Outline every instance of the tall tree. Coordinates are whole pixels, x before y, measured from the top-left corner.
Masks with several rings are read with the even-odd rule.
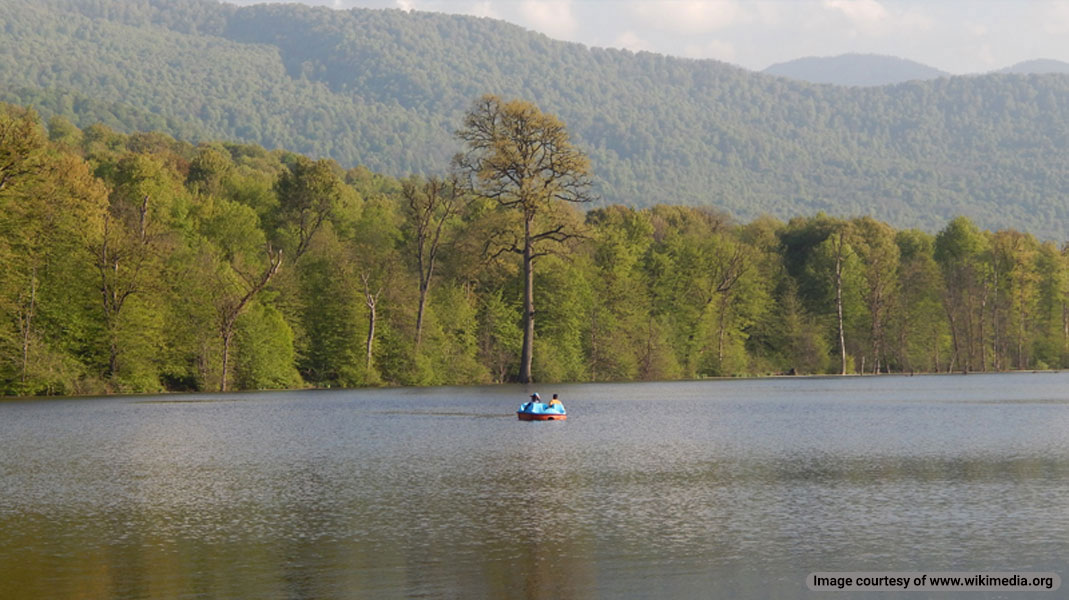
[[[870,320],[870,345],[872,360],[872,372],[878,374],[885,366],[885,329],[887,314],[891,305],[897,282],[897,273],[899,258],[899,249],[895,242],[895,232],[891,227],[870,217],[863,217],[852,221],[854,247],[859,256],[862,266],[865,285],[863,296],[868,309]]]
[[[953,342],[953,357],[948,370],[956,366],[968,372],[978,365],[983,371],[987,364],[984,359],[983,334],[984,310],[988,294],[988,287],[985,283],[987,267],[983,258],[989,252],[989,243],[973,223],[967,217],[959,217],[951,221],[935,238],[934,257],[943,272],[945,283],[944,305],[949,323]]]
[[[106,208],[106,191],[81,158],[50,148],[34,112],[0,107],[0,264],[4,265],[0,272],[0,392],[5,393],[71,392],[77,364],[70,351],[92,353],[81,334],[95,326],[96,318],[92,312],[82,313],[81,306],[89,306],[91,263],[85,249]]]
[[[98,274],[108,354],[105,377],[115,380],[119,377],[120,357],[125,349],[120,338],[120,330],[128,300],[137,295],[143,295],[154,287],[161,267],[159,262],[168,234],[164,220],[174,204],[173,197],[181,193],[181,186],[160,161],[151,156],[132,154],[123,158],[112,168],[108,169],[108,178],[113,187],[101,234],[90,244]]]
[[[214,204],[214,213],[202,226],[205,235],[218,247],[219,260],[216,271],[215,298],[218,331],[222,344],[220,391],[227,391],[230,351],[238,320],[251,301],[264,290],[281,266],[283,253],[281,249],[276,251],[266,240],[255,213],[250,207],[218,198]],[[266,246],[266,261],[263,251]]]
[[[396,350],[395,346],[379,342],[377,337],[382,333],[389,333],[389,320],[383,318],[391,315],[399,307],[406,304],[401,297],[405,291],[396,276],[400,269],[400,256],[398,250],[401,239],[400,225],[405,221],[399,213],[400,206],[396,198],[376,195],[366,199],[359,218],[354,222],[347,255],[349,266],[354,274],[352,284],[359,289],[357,295],[363,302],[367,312],[367,329],[363,370],[366,383],[375,383],[392,376],[399,376],[409,365],[410,354],[399,350],[394,353],[398,360],[392,361],[380,360],[382,353]]]
[[[1069,293],[1069,261],[1054,243],[1046,242],[1040,246],[1036,261],[1037,271],[1040,276],[1038,314],[1039,337],[1036,341],[1037,358],[1050,367],[1066,366],[1063,357],[1069,350]]]
[[[1034,237],[1012,230],[1001,230],[991,236],[991,263],[994,279],[995,300],[992,304],[992,351],[995,369],[1000,370],[1007,367],[1011,362],[1019,369],[1029,368],[1031,343],[1040,306],[1040,282],[1041,276],[1036,267],[1040,244]]]
[[[423,326],[428,296],[440,248],[443,241],[443,232],[447,221],[460,210],[462,195],[459,190],[455,178],[447,181],[432,177],[421,183],[416,177],[402,182],[402,193],[406,216],[411,235],[419,281],[419,291],[415,337],[415,344],[418,350],[422,340]]]
[[[220,391],[227,391],[230,350],[238,319],[251,300],[264,289],[272,277],[277,273],[282,261],[282,250],[273,251],[268,244],[267,251],[268,264],[264,267],[262,272],[255,274],[246,274],[237,269],[233,269],[241,276],[241,281],[233,280],[228,292],[221,299],[218,305],[219,315],[219,332],[223,343],[220,386]]]
[[[847,364],[844,331],[843,304],[843,263],[846,228],[845,224],[838,228],[834,235],[834,268],[838,333],[838,338],[841,360],[841,375],[847,374]]]
[[[455,135],[467,145],[466,151],[457,155],[453,161],[467,187],[476,195],[496,201],[500,208],[517,214],[520,223],[497,232],[491,242],[497,245],[498,252],[512,252],[522,256],[524,281],[523,336],[519,381],[523,383],[531,382],[535,315],[533,262],[538,258],[552,252],[553,248],[576,238],[578,233],[558,205],[563,202],[580,203],[592,200],[589,159],[571,143],[565,125],[555,116],[543,113],[533,103],[517,100],[505,102],[496,96],[486,95],[474,103],[464,118],[463,126]]]
[[[899,302],[895,306],[895,311],[889,315],[894,331],[898,368],[911,372],[918,371],[940,372],[942,358],[950,358],[952,352],[943,352],[943,346],[948,336],[948,325],[943,306],[944,287],[940,270],[933,257],[934,236],[918,230],[905,230],[897,233],[895,237],[899,258],[896,278],[900,286]]]

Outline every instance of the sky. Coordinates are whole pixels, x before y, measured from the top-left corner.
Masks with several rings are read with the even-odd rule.
[[[761,70],[773,64],[807,56],[835,56],[846,53],[884,54],[910,59],[954,74],[990,72],[1025,60],[1045,58],[1069,62],[1069,0],[296,0],[303,3],[338,8],[394,8],[480,16],[504,20],[555,38],[595,46],[654,52],[684,57],[717,59],[753,70]],[[254,4],[264,0],[229,0],[237,4]]]

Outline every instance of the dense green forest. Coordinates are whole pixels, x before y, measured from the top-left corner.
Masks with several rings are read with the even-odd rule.
[[[1069,76],[996,74],[854,89],[810,84],[749,72],[723,63],[592,48],[557,41],[496,20],[395,10],[334,10],[296,5],[235,6],[204,0],[10,0],[0,3],[0,99],[34,107],[46,118],[59,114],[82,128],[101,122],[119,131],[160,130],[185,141],[238,140],[264,147],[333,158],[347,168],[359,165],[394,177],[443,173],[456,146],[451,136],[471,99],[485,92],[529,99],[565,120],[575,140],[591,157],[601,208],[616,203],[637,207],[671,204],[714,207],[746,221],[767,214],[780,218],[823,212],[843,217],[872,216],[897,226],[936,231],[959,213],[985,228],[1015,227],[1055,241],[1068,238]]]
[[[510,380],[520,361],[523,270],[516,253],[489,252],[487,241],[516,221],[497,203],[467,195],[449,177],[393,177],[240,142],[189,144],[160,133],[122,134],[101,124],[79,129],[60,116],[43,123],[32,110],[6,105],[0,113],[0,328],[0,391],[10,395],[396,384],[459,384]],[[984,232],[963,216],[947,222],[937,234],[895,228],[871,218],[798,217],[784,223],[767,216],[742,224],[713,209],[666,205],[638,209],[612,204],[582,213],[562,202],[550,216],[578,233],[570,243],[538,258],[533,375],[539,381],[649,380],[784,373],[853,373],[1063,368],[1069,366],[1069,256],[1065,249],[1012,229]]]

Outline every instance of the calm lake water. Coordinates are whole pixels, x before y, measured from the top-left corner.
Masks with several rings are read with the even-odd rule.
[[[519,422],[513,413],[529,389],[517,386],[154,396],[0,402],[0,598],[844,598],[844,594],[809,592],[804,577],[813,571],[1052,571],[1069,579],[1069,373],[952,376],[778,379],[647,384],[538,386],[529,390],[560,393],[570,413],[566,422]],[[1060,592],[1027,594],[1029,598],[1062,597]]]

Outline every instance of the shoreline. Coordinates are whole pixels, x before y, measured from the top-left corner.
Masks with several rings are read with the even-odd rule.
[[[0,396],[0,404],[17,402],[105,398],[174,396],[168,403],[194,403],[218,401],[223,398],[234,398],[240,395],[257,394],[280,394],[300,392],[345,392],[379,390],[475,389],[480,388],[514,387],[526,390],[541,386],[564,386],[697,383],[731,381],[798,380],[854,380],[878,378],[940,377],[957,376],[1038,375],[1051,375],[1065,373],[1066,369],[1049,369],[1045,370],[1016,370],[996,371],[891,373],[869,374],[812,374],[790,375],[782,374],[727,377],[705,377],[690,379],[546,382],[536,382],[524,384],[514,382],[450,385],[407,386],[403,385],[387,385],[356,387],[317,387],[313,386],[298,388],[228,390],[224,392],[216,391],[172,391],[67,395]],[[212,398],[201,400],[182,400],[182,397],[205,396]]]

